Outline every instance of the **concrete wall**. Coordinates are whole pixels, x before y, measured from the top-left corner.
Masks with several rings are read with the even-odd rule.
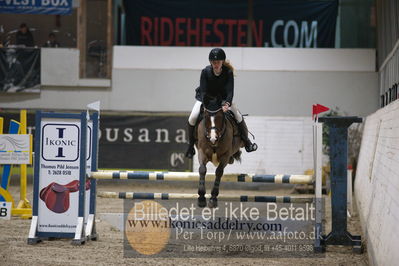
[[[357,204],[363,231],[363,236],[367,241],[367,248],[371,265],[397,265],[399,260],[399,252],[396,250],[399,245],[399,231],[397,227],[399,223],[399,101],[397,100],[386,107],[367,117],[364,130],[355,183],[355,189]]]
[[[0,102],[2,108],[39,108],[84,109],[86,103],[98,100],[102,101],[102,108],[108,110],[145,111],[170,111],[189,112],[194,102],[194,89],[198,86],[200,71],[208,63],[207,58],[210,48],[190,47],[150,47],[114,46],[112,81],[93,79],[78,79],[78,51],[69,49],[42,49],[42,91],[40,95],[1,95]],[[259,116],[309,116],[312,104],[319,103],[333,108],[337,107],[346,114],[365,116],[375,111],[378,107],[377,75],[375,71],[375,51],[370,49],[289,49],[267,48],[226,48],[227,55],[236,68],[235,95],[234,100],[243,113]],[[61,65],[56,66],[55,62]]]
[[[375,51],[372,49],[309,49],[287,48],[235,48],[229,47],[224,49],[227,55],[227,59],[231,61],[237,70],[268,71],[356,71],[371,72],[375,71]],[[166,70],[177,69],[190,69],[199,70],[209,63],[208,58],[210,48],[206,47],[159,47],[137,46],[114,46],[114,60],[113,65],[115,69],[162,69]]]

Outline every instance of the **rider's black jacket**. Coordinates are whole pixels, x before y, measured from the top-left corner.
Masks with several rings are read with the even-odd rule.
[[[233,100],[234,90],[234,79],[232,70],[227,67],[223,65],[221,74],[217,77],[214,73],[210,64],[202,70],[200,80],[200,86],[196,90],[196,94],[195,98],[199,101],[203,102],[205,96],[211,98],[218,98],[231,104]]]

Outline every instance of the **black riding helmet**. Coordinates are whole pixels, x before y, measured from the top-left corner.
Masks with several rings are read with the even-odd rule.
[[[226,59],[226,55],[223,49],[219,48],[215,48],[211,50],[209,54],[209,60],[224,60]]]

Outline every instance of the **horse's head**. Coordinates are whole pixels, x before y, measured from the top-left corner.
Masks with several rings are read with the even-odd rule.
[[[205,126],[205,135],[208,140],[213,144],[211,145],[216,145],[217,141],[222,138],[226,130],[225,118],[221,103],[218,101],[211,101],[207,102],[204,102],[204,115],[203,122]]]

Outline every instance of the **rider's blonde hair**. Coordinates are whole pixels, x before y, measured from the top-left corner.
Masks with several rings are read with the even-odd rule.
[[[223,63],[223,65],[230,69],[233,73],[234,77],[236,75],[235,72],[235,70],[233,66],[229,60],[225,60]]]

